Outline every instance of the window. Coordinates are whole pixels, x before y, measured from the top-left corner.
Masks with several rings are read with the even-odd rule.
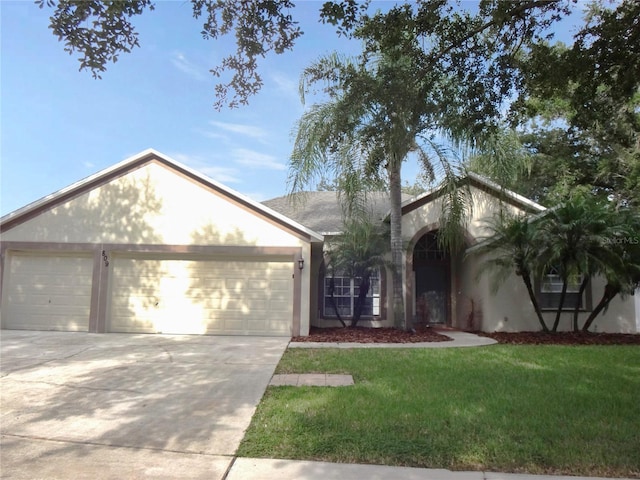
[[[415,245],[413,253],[413,261],[414,265],[425,262],[440,261],[446,261],[448,258],[448,252],[440,246],[438,239],[438,232],[432,231],[422,236]]]
[[[542,309],[557,309],[560,300],[563,284],[561,276],[559,272],[556,268],[550,268],[543,277],[538,292],[538,300]],[[573,310],[578,300],[581,309],[585,309],[585,298],[578,298],[579,289],[582,281],[581,277],[569,278],[564,303],[563,310]],[[584,291],[587,292],[588,288]]]
[[[333,276],[326,275],[324,281],[324,302],[323,309],[325,317],[333,318],[337,317],[336,312],[331,297],[331,290],[333,287],[333,295],[337,309],[341,317],[348,318],[353,317],[354,311],[355,303],[359,294],[359,289],[361,278],[354,278],[338,275]],[[380,315],[380,276],[378,271],[374,271],[370,278],[370,287],[365,302],[361,317],[374,317]]]

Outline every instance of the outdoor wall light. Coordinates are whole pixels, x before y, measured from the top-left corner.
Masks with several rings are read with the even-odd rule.
[[[298,266],[300,270],[303,270],[304,266],[304,260],[303,258],[299,258],[298,261]]]

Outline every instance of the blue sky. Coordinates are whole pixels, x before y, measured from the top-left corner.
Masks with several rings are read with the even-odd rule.
[[[305,33],[290,54],[268,56],[260,70],[265,84],[259,96],[251,98],[249,106],[217,112],[213,107],[215,79],[209,72],[233,47],[232,40],[206,41],[200,36],[201,22],[192,18],[190,1],[159,1],[154,12],[148,12],[136,20],[141,46],[109,66],[102,80],[94,80],[89,72],[79,72],[77,58],[66,53],[48,28],[49,9],[40,9],[31,1],[2,1],[0,6],[1,26],[1,211],[3,215],[148,148],[153,148],[258,201],[286,194],[287,164],[292,145],[291,130],[304,109],[297,94],[299,74],[310,61],[335,49],[350,49],[345,40],[337,37],[331,27],[317,23],[321,2],[300,2],[295,13]]]
[[[157,1],[155,10],[136,19],[141,46],[109,66],[102,80],[94,80],[89,72],[79,72],[77,58],[66,53],[48,28],[49,9],[40,9],[31,1],[4,1],[0,2],[1,41],[0,104],[1,145],[0,158],[0,211],[3,215],[99,171],[147,148],[153,148],[258,201],[287,194],[287,163],[292,147],[292,128],[304,110],[298,96],[298,80],[302,69],[319,56],[334,50],[356,54],[358,45],[337,37],[332,27],[318,23],[319,1],[298,1],[294,13],[305,34],[297,43],[293,51],[283,55],[272,55],[262,62],[260,71],[265,84],[259,95],[251,98],[249,106],[218,111],[213,108],[215,79],[209,72],[233,47],[232,40],[202,40],[200,21],[192,18],[190,1]],[[411,183],[415,180],[416,168],[407,164],[402,177]]]

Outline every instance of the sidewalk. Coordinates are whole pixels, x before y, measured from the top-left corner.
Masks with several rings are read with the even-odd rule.
[[[441,469],[430,469],[368,465],[344,464],[337,464],[322,462],[264,459],[236,458],[224,480],[330,480],[334,479],[347,480],[495,480],[596,480],[596,477],[556,476],[543,475],[511,474],[488,472],[457,472]]]

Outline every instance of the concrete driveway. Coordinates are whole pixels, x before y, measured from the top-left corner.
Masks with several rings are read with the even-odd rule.
[[[23,479],[131,479],[144,478],[219,479],[224,477],[251,418],[288,343],[288,338],[145,335],[10,331],[1,331],[1,439],[0,462],[2,478]]]

